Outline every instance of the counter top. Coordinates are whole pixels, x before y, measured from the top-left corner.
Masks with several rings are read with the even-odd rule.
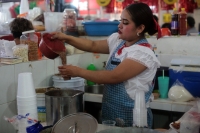
[[[160,99],[156,99],[151,102],[150,103],[150,108],[153,109],[163,110],[168,111],[181,112],[185,112],[189,110],[194,104],[195,101],[185,102],[176,102],[169,99],[162,99],[158,98]],[[102,103],[102,99],[103,95],[101,94],[95,94],[89,93],[85,93],[84,96],[84,101],[92,102],[101,103]]]
[[[96,130],[97,133],[103,130],[109,129],[110,127],[102,124],[98,124],[97,131]],[[44,125],[42,126],[46,126],[46,122],[44,122],[40,124]],[[114,128],[115,128],[115,127],[114,126]]]

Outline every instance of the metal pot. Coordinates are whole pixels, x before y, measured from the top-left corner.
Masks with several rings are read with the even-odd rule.
[[[83,112],[83,96],[84,92],[83,91],[68,89],[66,90],[55,90],[49,91],[45,93],[45,97],[46,113],[46,119],[47,125],[54,125],[57,121],[65,116],[70,114],[79,112]]]

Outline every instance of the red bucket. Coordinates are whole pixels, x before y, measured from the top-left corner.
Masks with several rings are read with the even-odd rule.
[[[48,33],[44,33],[42,38],[40,42],[39,48],[42,54],[46,57],[50,59],[54,59],[60,55],[58,53],[65,51],[66,53],[66,49],[65,46],[63,42],[57,39],[51,39],[52,35]]]

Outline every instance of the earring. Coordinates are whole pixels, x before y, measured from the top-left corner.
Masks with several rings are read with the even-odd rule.
[[[137,36],[140,36],[140,34],[141,33],[137,32]]]

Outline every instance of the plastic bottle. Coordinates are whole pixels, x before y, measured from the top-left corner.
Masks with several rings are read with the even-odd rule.
[[[28,13],[29,9],[29,4],[28,0],[21,0],[20,5],[20,14],[27,13]]]
[[[90,70],[95,71],[96,69],[95,65],[92,63],[87,67],[87,70]],[[91,81],[87,80],[87,85],[89,86],[97,84]]]
[[[185,10],[185,8],[181,8],[181,12],[179,14],[179,35],[186,35],[187,31],[187,14]]]
[[[35,33],[35,30],[32,30],[28,31],[22,32],[22,35],[20,37],[20,44],[24,44],[28,45],[28,57],[29,61],[39,60],[38,59],[38,37]]]
[[[174,8],[173,11],[172,16],[171,29],[171,35],[178,35],[178,12],[176,8]]]
[[[39,46],[41,39],[41,33],[39,32],[35,32],[35,36],[36,34],[38,38],[38,59],[41,59],[42,58],[42,54],[39,48]]]

